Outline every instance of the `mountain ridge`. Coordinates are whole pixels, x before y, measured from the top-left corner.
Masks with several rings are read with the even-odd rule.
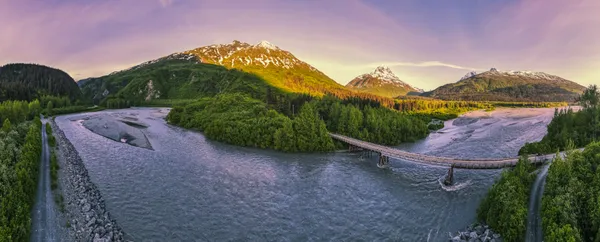
[[[500,71],[494,67],[489,70],[479,73],[473,71],[468,73],[455,83],[450,83],[443,85],[432,91],[422,95],[447,100],[495,101],[540,101],[544,102],[553,101],[574,101],[577,96],[586,88],[582,85],[555,75],[548,74],[543,72],[525,71]]]
[[[422,92],[422,90],[414,87],[404,82],[392,72],[389,67],[381,65],[377,67],[374,71],[357,76],[346,85],[347,88],[354,90],[392,98],[405,95],[411,92]]]
[[[199,64],[211,64],[223,66],[230,69],[238,69],[250,73],[255,74],[263,78],[273,86],[289,92],[310,93],[321,95],[325,94],[330,90],[340,90],[345,89],[342,85],[336,82],[325,74],[309,64],[295,57],[291,52],[284,50],[269,42],[264,40],[254,45],[235,40],[227,44],[214,44],[174,53],[160,58],[144,62],[124,70],[116,71],[105,76],[114,75],[120,73],[135,70],[162,61],[179,60]],[[85,78],[80,86],[84,86],[88,82],[90,78]]]

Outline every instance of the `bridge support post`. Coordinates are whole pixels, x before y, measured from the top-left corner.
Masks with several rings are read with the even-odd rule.
[[[385,156],[382,154],[381,153],[379,159],[378,163],[378,167],[383,168],[383,167],[387,167],[389,164],[389,157]]]
[[[454,163],[449,169],[445,179],[444,181],[444,185],[449,186],[453,184],[453,175]]]

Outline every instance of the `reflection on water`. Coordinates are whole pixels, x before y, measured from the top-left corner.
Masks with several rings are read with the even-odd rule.
[[[377,169],[377,157],[363,158],[358,153],[290,154],[227,145],[208,140],[201,134],[166,125],[163,118],[168,109],[129,109],[108,112],[132,114],[149,127],[143,131],[155,150],[149,150],[114,141],[95,134],[73,121],[84,114],[57,117],[56,121],[80,153],[92,179],[100,188],[109,210],[127,232],[137,241],[340,241],[357,240],[376,241],[381,240],[404,241],[446,241],[449,233],[462,229],[474,221],[476,207],[500,171],[494,170],[455,170],[454,179],[458,188],[445,188],[439,184],[439,178],[448,172],[445,168],[419,165],[399,160],[391,160],[391,168]],[[496,111],[488,118],[463,125],[452,125],[452,121],[447,121],[443,133],[435,133],[423,141],[401,147],[415,152],[458,157],[501,157],[515,154],[522,143],[541,138],[545,132],[541,127],[552,118],[553,109],[537,117],[516,117],[515,113]]]

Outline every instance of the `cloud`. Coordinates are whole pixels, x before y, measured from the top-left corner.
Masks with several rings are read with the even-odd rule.
[[[446,67],[455,69],[468,70],[474,70],[476,71],[485,70],[480,68],[467,67],[446,63],[445,63],[438,61],[427,61],[423,62],[389,62],[375,63],[369,64],[366,66],[374,68],[378,66],[388,66],[392,67],[393,66],[414,67]]]

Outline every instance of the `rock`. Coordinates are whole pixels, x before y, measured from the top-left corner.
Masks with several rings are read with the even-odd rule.
[[[94,226],[96,222],[96,218],[92,217],[90,221],[86,224],[87,227],[91,227]]]
[[[106,234],[106,230],[104,229],[105,228],[100,226],[98,227],[94,230],[94,233],[99,234],[97,235],[101,235],[99,236],[102,237]]]
[[[451,237],[450,241],[455,242],[460,242],[464,241],[460,236],[456,236],[452,238]]]
[[[485,229],[481,226],[476,226],[474,230],[475,230],[475,231],[478,235],[482,235],[484,233]]]
[[[493,233],[493,236],[491,236],[495,239],[497,239],[501,237],[499,234]]]
[[[123,241],[123,231],[115,221],[110,218],[110,214],[106,210],[102,196],[96,186],[90,179],[86,168],[78,153],[59,127],[52,120],[51,122],[57,143],[60,169],[59,182],[65,199],[64,203],[66,208],[64,215],[69,223],[67,227],[69,236],[73,238],[68,241],[89,241],[100,242]]]
[[[474,232],[470,232],[469,237],[472,238],[477,238],[478,236],[477,232],[473,231]]]
[[[83,213],[90,211],[91,207],[91,205],[87,203],[82,207],[82,212],[85,212]]]

